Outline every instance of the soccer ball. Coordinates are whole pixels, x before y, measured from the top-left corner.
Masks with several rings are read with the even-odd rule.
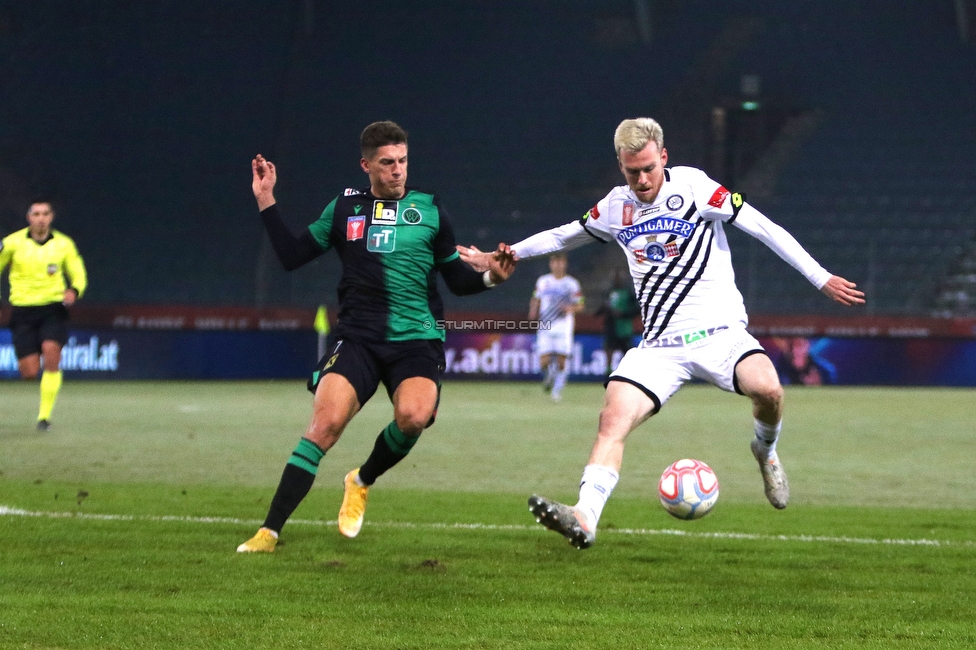
[[[682,459],[675,462],[664,471],[659,482],[659,498],[665,510],[674,517],[685,520],[691,520],[703,517],[714,507],[719,495],[719,483],[714,471],[706,464],[698,460],[690,459]]]

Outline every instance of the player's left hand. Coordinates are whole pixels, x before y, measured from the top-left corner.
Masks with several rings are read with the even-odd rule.
[[[839,303],[847,306],[851,306],[865,303],[864,294],[862,291],[856,289],[856,284],[839,276],[833,275],[824,285],[821,289],[823,293],[833,300]]]
[[[481,251],[475,246],[466,247],[458,244],[456,248],[461,259],[475,270],[482,273],[489,270],[491,259],[493,254]]]
[[[461,259],[476,271],[481,272],[489,271],[492,282],[499,283],[505,281],[514,270],[516,263],[515,257],[511,247],[501,242],[494,252],[483,252],[475,246],[468,247],[457,245],[456,248]]]
[[[67,288],[63,293],[63,301],[62,301],[65,306],[72,306],[76,300],[78,295],[77,291],[73,288]]]

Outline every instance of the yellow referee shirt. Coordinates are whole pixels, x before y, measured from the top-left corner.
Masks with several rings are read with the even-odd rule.
[[[0,243],[0,274],[9,266],[10,302],[13,306],[39,306],[63,301],[64,291],[69,287],[75,289],[80,297],[84,292],[87,285],[87,277],[84,263],[72,239],[60,232],[52,229],[49,238],[41,245],[30,237],[28,227],[8,235]]]

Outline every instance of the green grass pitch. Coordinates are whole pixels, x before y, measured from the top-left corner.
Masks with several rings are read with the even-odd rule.
[[[780,452],[791,479],[792,504],[783,512],[768,506],[748,444],[752,428],[748,401],[706,386],[687,386],[658,415],[631,434],[620,482],[604,513],[595,547],[580,552],[534,522],[525,505],[532,492],[572,502],[593,437],[603,392],[599,385],[569,385],[561,404],[551,404],[535,383],[445,383],[439,418],[406,460],[380,479],[372,491],[365,525],[357,540],[344,539],[335,528],[343,474],[363,461],[392,411],[383,394],[374,397],[323,461],[315,487],[285,529],[275,554],[255,556],[233,552],[262,521],[284,463],[306,425],[312,401],[299,382],[66,382],[49,433],[34,431],[37,384],[0,382],[0,648],[976,648],[976,529],[973,410],[976,390],[790,387]],[[680,457],[697,457],[713,466],[722,485],[714,512],[694,523],[671,519],[657,503],[656,481],[664,467]]]

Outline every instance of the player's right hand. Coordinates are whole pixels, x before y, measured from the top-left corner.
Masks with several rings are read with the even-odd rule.
[[[497,284],[502,282],[508,279],[514,271],[516,266],[516,259],[511,247],[501,242],[495,252],[489,254],[489,270],[492,281]]]
[[[259,153],[252,161],[252,190],[257,201],[259,209],[262,210],[274,204],[275,200],[273,194],[273,190],[276,183],[276,170],[274,164],[267,160]]]

